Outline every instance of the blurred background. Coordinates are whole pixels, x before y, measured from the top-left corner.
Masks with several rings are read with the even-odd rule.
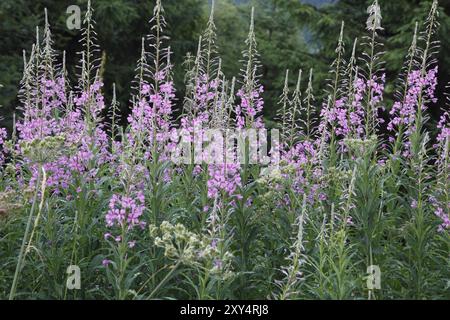
[[[276,113],[278,97],[281,93],[284,80],[285,69],[290,69],[295,75],[298,69],[304,69],[304,88],[309,68],[314,68],[314,83],[317,98],[321,99],[323,85],[328,76],[329,65],[332,61],[342,19],[346,22],[345,37],[347,54],[350,50],[354,38],[365,35],[366,9],[373,0],[216,0],[215,21],[217,27],[218,43],[225,73],[230,78],[239,72],[241,55],[248,30],[251,6],[255,6],[256,33],[261,60],[262,82],[266,89],[265,96],[266,101],[265,118],[270,121]],[[56,49],[61,52],[66,49],[70,78],[75,79],[76,52],[80,50],[79,31],[66,28],[67,7],[74,4],[86,9],[87,0],[0,0],[0,82],[3,86],[0,91],[0,125],[11,129],[12,117],[18,103],[17,92],[23,69],[22,50],[30,51],[35,38],[35,26],[44,26],[44,8],[47,8]],[[118,98],[124,115],[128,112],[130,87],[140,50],[141,37],[149,32],[149,22],[155,0],[93,0],[94,16],[98,38],[105,60],[104,78],[106,99],[110,102],[112,93],[112,83],[116,84]],[[382,25],[384,29],[381,36],[387,52],[385,56],[388,83],[386,100],[388,105],[394,91],[393,82],[396,79],[411,41],[415,22],[423,22],[431,5],[432,0],[379,0],[383,16]],[[206,26],[211,4],[209,0],[163,0],[168,28],[175,67],[174,77],[180,102],[184,92],[183,86],[184,68],[182,64],[188,52],[195,53],[199,35]],[[443,107],[445,86],[450,80],[450,0],[440,0],[440,32],[441,48],[439,60],[439,104],[432,108],[433,118],[437,118],[439,108]],[[293,76],[290,82],[293,86],[296,80]]]

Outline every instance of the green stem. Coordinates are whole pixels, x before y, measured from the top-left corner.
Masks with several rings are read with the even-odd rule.
[[[18,279],[23,266],[25,255],[25,247],[27,243],[28,235],[30,231],[32,221],[37,201],[39,188],[38,188],[41,178],[41,171],[42,165],[40,165],[38,171],[38,176],[36,182],[36,188],[34,196],[32,205],[28,219],[24,235],[22,242],[18,260],[16,267],[12,285],[10,291],[9,300],[14,300],[16,292]]]
[[[148,298],[149,299],[151,299],[153,296],[160,288],[171,276],[173,273],[181,263],[181,261],[178,261],[175,265],[170,271],[164,278],[150,294]]]

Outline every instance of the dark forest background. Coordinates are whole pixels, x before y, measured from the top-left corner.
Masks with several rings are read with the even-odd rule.
[[[314,84],[317,96],[320,100],[323,85],[328,76],[329,65],[334,57],[334,52],[342,19],[346,22],[345,34],[346,48],[350,54],[353,39],[364,35],[367,7],[373,0],[262,0],[248,1],[216,0],[215,20],[218,34],[218,43],[225,73],[230,77],[239,73],[241,53],[248,30],[250,7],[255,6],[256,31],[262,67],[262,81],[266,89],[265,96],[266,101],[265,116],[267,120],[272,119],[276,112],[278,97],[282,90],[285,69],[295,71],[303,68],[305,76],[309,68],[314,68]],[[87,0],[0,0],[0,82],[3,86],[0,90],[0,118],[4,117],[0,125],[11,129],[12,118],[18,104],[17,92],[23,69],[22,49],[29,53],[35,38],[35,26],[44,26],[44,8],[48,9],[49,17],[56,48],[59,52],[66,50],[70,77],[75,80],[79,46],[79,31],[66,29],[67,6],[75,4],[86,10]],[[116,84],[118,98],[124,114],[128,112],[129,89],[140,50],[141,37],[149,32],[148,21],[152,14],[154,0],[93,0],[94,14],[99,43],[105,58],[104,78],[106,99],[111,100],[112,84]],[[393,94],[393,84],[397,76],[410,43],[416,21],[423,22],[431,5],[432,0],[379,0],[383,15],[383,41],[387,52],[385,56],[388,83],[386,101],[387,107]],[[210,9],[210,0],[163,0],[168,27],[167,32],[171,39],[175,69],[174,78],[180,99],[183,95],[184,60],[188,52],[195,53],[199,34],[205,28]],[[439,60],[439,101],[432,111],[435,119],[438,111],[444,104],[445,85],[450,81],[450,0],[440,0],[440,32],[441,48]]]

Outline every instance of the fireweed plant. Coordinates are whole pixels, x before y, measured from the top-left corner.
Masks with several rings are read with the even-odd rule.
[[[364,34],[350,44],[344,42],[345,26],[343,21],[323,101],[317,101],[313,88],[315,70],[286,71],[285,87],[279,98],[276,129],[268,133],[262,115],[264,104],[253,9],[248,35],[242,54],[241,74],[231,78],[223,74],[214,19],[214,3],[204,32],[199,37],[197,53],[186,55],[185,98],[175,103],[171,56],[163,5],[157,0],[149,26],[149,35],[144,35],[131,91],[128,117],[121,120],[114,85],[111,105],[104,99],[103,64],[96,38],[94,15],[90,1],[84,18],[77,83],[69,83],[65,52],[60,56],[54,51],[50,24],[45,11],[45,26],[36,30],[36,42],[28,53],[24,51],[24,72],[20,87],[20,103],[11,133],[0,127],[0,298],[111,299],[449,299],[450,199],[450,110],[445,107],[437,124],[429,124],[428,111],[436,102],[439,6],[434,0],[424,25],[416,24],[399,78],[393,106],[384,103],[385,86],[382,13],[376,0],[369,8]],[[80,267],[80,289],[74,289],[66,284],[68,266]],[[370,272],[378,268],[381,273],[377,282]],[[261,147],[260,140],[271,140],[270,147]]]

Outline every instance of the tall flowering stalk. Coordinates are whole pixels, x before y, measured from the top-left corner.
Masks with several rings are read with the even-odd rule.
[[[181,128],[188,136],[188,140],[194,144],[192,151],[192,162],[208,162],[203,153],[197,154],[195,150],[202,149],[202,141],[207,140],[206,129],[226,129],[228,121],[229,115],[227,103],[226,79],[222,72],[222,62],[218,55],[218,49],[216,43],[216,29],[214,19],[215,2],[213,1],[211,7],[211,11],[206,28],[202,35],[199,39],[198,48],[193,67],[188,72],[186,76],[191,78],[188,82],[189,93],[185,102],[186,110],[181,119]],[[206,170],[212,174],[212,170],[220,170],[220,164]]]
[[[437,163],[438,167],[437,182],[437,196],[433,199],[440,199],[436,201],[432,201],[432,203],[435,208],[434,214],[440,219],[440,224],[437,230],[442,232],[450,229],[450,196],[449,192],[450,188],[449,184],[450,182],[450,162],[449,158],[450,154],[450,116],[448,111],[445,111],[441,117],[438,125],[439,131],[440,129],[437,139],[438,143],[434,146],[437,147],[438,158]]]
[[[287,127],[288,119],[289,97],[289,70],[286,70],[286,72],[283,90],[279,100],[279,104],[282,106],[278,109],[277,115],[277,119],[279,122],[280,127],[283,139],[284,138],[286,138],[286,134],[285,129]]]
[[[391,143],[395,138],[395,143],[393,153],[397,154],[398,150],[401,146],[403,140],[404,130],[404,119],[403,121],[404,113],[402,110],[402,106],[406,101],[410,85],[408,81],[409,76],[413,71],[417,64],[416,59],[418,49],[417,45],[418,29],[418,23],[416,23],[413,37],[403,68],[399,88],[396,93],[397,100],[394,105],[390,112],[390,114],[392,117],[388,124],[388,130],[393,131],[395,126],[397,127],[396,138],[390,137]]]
[[[364,85],[363,81],[359,76],[359,70],[357,66],[356,49],[358,43],[358,39],[355,39],[353,45],[352,54],[345,70],[345,79],[342,81],[345,88],[346,95],[339,102],[344,104],[347,111],[346,116],[339,116],[338,125],[341,137],[353,139],[363,137],[365,128],[364,127],[364,120],[365,112],[362,103],[364,91]]]
[[[185,112],[182,119],[182,124],[185,129],[192,129],[194,127],[200,128],[207,125],[210,118],[214,118],[217,112],[220,97],[219,93],[219,89],[224,82],[222,77],[221,66],[221,60],[218,54],[216,28],[214,20],[215,5],[215,1],[212,1],[210,15],[205,30],[199,38],[197,52],[193,65],[188,71],[186,75],[188,83],[187,89],[188,93],[185,102]]]
[[[286,130],[288,139],[288,145],[293,146],[299,139],[301,135],[301,112],[303,108],[301,88],[302,72],[301,68],[298,72],[297,84],[294,91],[292,95],[290,103],[291,107],[287,110],[288,121]]]
[[[109,209],[105,217],[107,227],[111,230],[104,234],[105,240],[109,242],[114,260],[104,259],[102,264],[109,269],[106,271],[112,275],[114,287],[118,299],[124,299],[128,296],[133,277],[130,278],[127,274],[131,260],[129,250],[136,246],[136,240],[131,237],[133,229],[137,228],[144,229],[146,223],[142,219],[145,209],[145,198],[143,192],[130,189],[123,194],[114,194],[110,200],[109,205]],[[112,273],[108,266],[112,264]]]
[[[359,71],[356,65],[357,61],[356,54],[357,39],[355,39],[353,45],[352,54],[347,64],[341,67],[342,73],[340,82],[337,81],[337,77],[336,75],[335,86],[339,86],[341,94],[335,102],[334,108],[330,110],[329,118],[332,123],[336,137],[344,140],[338,141],[341,147],[341,151],[345,151],[345,139],[350,138],[358,138],[362,136],[364,131],[364,117],[365,113],[362,104],[363,95],[365,87],[363,80],[359,78]]]
[[[281,106],[277,113],[277,117],[279,122],[283,147],[287,151],[295,146],[302,139],[308,140],[312,125],[311,104],[311,100],[313,100],[312,91],[312,71],[311,69],[307,92],[308,97],[305,98],[305,103],[302,99],[301,83],[303,70],[299,70],[295,88],[291,94],[289,90],[289,70],[286,70],[285,84],[283,90],[279,103]],[[306,103],[308,107],[304,107]]]
[[[413,124],[408,137],[408,150],[406,166],[410,180],[406,185],[407,195],[412,202],[409,220],[406,224],[406,241],[409,247],[407,260],[410,270],[406,279],[410,286],[410,295],[419,299],[428,286],[425,273],[427,269],[428,262],[435,254],[435,250],[426,250],[424,244],[434,238],[434,232],[429,226],[433,216],[432,208],[427,205],[427,199],[426,195],[431,186],[428,178],[430,174],[430,166],[428,161],[430,134],[424,130],[424,124],[428,119],[424,112],[428,104],[434,101],[434,90],[436,86],[436,66],[435,56],[437,52],[439,43],[434,40],[439,25],[437,21],[438,11],[438,2],[434,0],[425,23],[425,29],[421,34],[419,40],[423,47],[420,47],[418,59],[419,67],[411,73],[411,82],[416,83],[416,110]]]
[[[345,50],[345,44],[343,39],[344,35],[344,22],[342,22],[338,42],[335,51],[337,55],[331,66],[330,74],[334,77],[330,81],[329,79],[328,88],[326,91],[328,100],[328,106],[325,102],[321,114],[322,118],[322,126],[331,126],[331,128],[328,132],[330,135],[324,138],[329,140],[330,162],[332,166],[335,160],[337,140],[340,135],[344,137],[348,134],[347,111],[345,107],[345,100],[343,97],[343,83],[345,72],[345,67],[346,63],[344,58]]]
[[[170,138],[170,131],[172,128],[172,108],[175,91],[171,77],[171,73],[172,65],[170,59],[171,54],[170,47],[163,47],[167,37],[163,35],[163,30],[166,26],[166,22],[162,14],[164,11],[160,1],[158,0],[154,9],[154,15],[150,21],[151,25],[151,33],[148,37],[150,50],[146,51],[146,44],[143,37],[142,44],[141,57],[138,62],[136,81],[138,82],[137,87],[137,94],[132,98],[133,105],[131,113],[128,118],[130,126],[130,133],[129,140],[143,151],[144,155],[147,159],[159,157],[160,152],[166,159],[165,150],[160,147],[166,145]]]
[[[81,33],[82,37],[80,41],[82,45],[82,51],[79,52],[80,56],[80,65],[78,66],[80,74],[78,78],[78,90],[81,92],[89,92],[92,83],[97,76],[99,69],[99,47],[97,43],[97,34],[95,30],[95,21],[93,18],[94,11],[90,0],[87,1],[87,10],[83,20],[83,25]]]
[[[439,232],[447,232],[450,228],[450,196],[448,191],[449,189],[450,172],[449,157],[450,153],[449,149],[450,139],[448,132],[449,128],[447,124],[447,132],[445,136],[445,140],[442,140],[439,146],[439,159],[438,161],[439,169],[437,177],[437,197],[432,199],[432,204],[435,209],[434,213],[440,220],[440,224],[438,228]]]
[[[214,23],[215,2],[216,1],[212,0],[211,5],[211,9],[210,14],[205,31],[203,33],[202,40],[202,52],[205,54],[202,58],[204,76],[205,76],[209,83],[215,76],[217,72],[220,72],[220,66],[221,62],[218,53],[218,48],[216,42],[217,39],[215,21]]]
[[[434,213],[439,220],[438,232],[449,232],[450,228],[450,158],[450,114],[448,107],[450,101],[450,97],[447,95],[447,108],[443,110],[443,111],[437,126],[438,130],[437,141],[434,147],[437,151],[437,166],[438,168],[436,177],[437,179],[435,189],[436,194],[429,199],[434,209]]]
[[[363,102],[365,114],[364,120],[365,126],[365,135],[368,139],[372,134],[376,134],[376,130],[380,121],[382,121],[379,117],[379,112],[382,107],[380,105],[383,99],[383,95],[385,79],[385,75],[383,72],[384,61],[382,59],[384,52],[380,51],[382,44],[378,42],[378,31],[383,29],[381,25],[382,16],[380,7],[377,0],[367,9],[369,16],[366,23],[366,29],[370,32],[368,36],[364,37],[364,41],[363,46],[366,48],[361,59],[365,66],[360,75],[362,81],[359,81],[360,89],[364,96]]]
[[[289,70],[286,70],[285,84],[283,90],[279,103],[281,107],[278,111],[277,116],[280,126],[283,147],[288,149],[293,146],[299,141],[301,134],[301,113],[303,108],[302,101],[301,82],[302,74],[302,70],[299,70],[296,86],[291,95],[289,91]]]
[[[436,82],[437,70],[435,57],[439,48],[439,42],[434,39],[439,25],[437,20],[438,14],[438,1],[434,0],[427,18],[425,22],[425,30],[421,33],[420,40],[423,44],[424,47],[420,49],[420,54],[418,58],[420,68],[414,72],[411,81],[417,82],[417,96],[416,100],[417,106],[417,110],[414,122],[413,131],[410,135],[411,152],[413,157],[419,152],[421,147],[422,131],[423,125],[426,120],[423,112],[427,104],[435,101],[434,91],[436,87]]]
[[[305,97],[303,101],[303,106],[300,110],[301,116],[301,124],[302,133],[306,140],[311,140],[316,136],[315,120],[316,120],[314,112],[315,111],[314,104],[315,99],[314,95],[313,82],[313,70],[311,67],[309,74],[307,88],[305,92]]]
[[[284,275],[284,279],[276,284],[280,287],[280,292],[277,298],[281,300],[291,299],[297,297],[299,288],[300,282],[303,277],[302,267],[305,261],[303,256],[304,246],[304,225],[307,218],[306,205],[307,207],[306,196],[304,193],[303,198],[301,211],[298,216],[295,223],[295,232],[287,260],[290,264],[282,269],[282,274]]]
[[[235,108],[236,118],[236,124],[237,128],[262,128],[264,124],[263,125],[261,114],[264,104],[263,100],[261,96],[264,91],[263,87],[259,83],[259,77],[258,72],[259,66],[257,46],[254,28],[254,8],[252,8],[250,26],[248,36],[246,41],[247,47],[243,54],[245,64],[242,73],[242,87],[238,90],[237,95],[241,102]]]

